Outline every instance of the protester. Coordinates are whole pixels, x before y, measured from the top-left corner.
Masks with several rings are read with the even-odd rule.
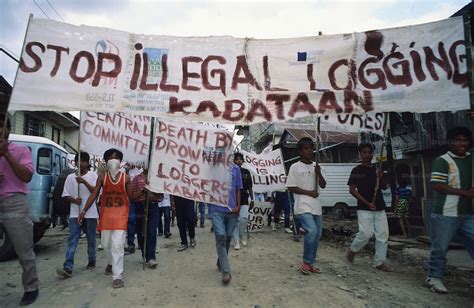
[[[181,243],[177,250],[180,252],[188,249],[188,245],[187,234],[189,233],[190,240],[189,244],[193,249],[196,245],[195,234],[194,209],[194,201],[177,196],[173,196],[175,206],[176,210],[177,222],[180,235]]]
[[[205,226],[205,220],[206,216],[205,211],[206,207],[206,203],[202,202],[199,202],[199,214],[200,228],[204,228]]]
[[[240,168],[242,180],[243,187],[240,191],[240,210],[237,224],[233,233],[234,245],[234,249],[239,250],[240,248],[240,240],[245,248],[246,244],[247,245],[245,233],[247,228],[248,214],[249,208],[253,206],[253,189],[252,178],[249,170],[242,167],[244,160],[243,154],[239,153],[234,153],[234,163]],[[250,197],[250,203],[248,202]]]
[[[348,262],[353,263],[356,253],[360,251],[375,234],[375,246],[374,267],[379,270],[387,272],[394,270],[385,264],[387,252],[389,232],[387,218],[385,210],[386,206],[382,193],[381,188],[386,188],[386,184],[383,177],[383,171],[379,169],[371,163],[375,147],[374,145],[367,143],[361,143],[358,148],[362,163],[354,168],[351,173],[348,182],[350,192],[357,200],[358,231],[346,256]],[[377,178],[379,179],[379,186],[376,193],[375,201],[373,204],[373,199],[375,191]]]
[[[104,152],[104,157],[107,167],[107,171],[99,175],[96,186],[87,201],[78,218],[79,224],[82,224],[86,213],[97,198],[102,188],[102,193],[100,201],[100,214],[98,228],[101,232],[101,241],[107,256],[108,264],[105,270],[105,275],[112,275],[113,279],[113,288],[120,288],[124,286],[123,277],[123,265],[125,234],[127,229],[128,220],[129,200],[132,196],[132,189],[130,180],[128,175],[119,171],[121,162],[123,158],[123,153],[116,149],[112,148]]]
[[[274,219],[272,225],[272,230],[276,232],[276,227],[280,220],[281,212],[284,211],[284,227],[286,233],[293,233],[290,227],[290,211],[291,211],[289,198],[287,189],[279,191],[275,191],[273,199],[274,201],[274,211],[273,209]]]
[[[54,187],[52,195],[53,209],[53,217],[52,219],[53,227],[55,227],[59,220],[59,224],[61,224],[63,230],[68,227],[69,222],[68,221],[68,217],[70,213],[70,202],[64,197],[62,197],[63,192],[65,183],[67,178],[71,173],[75,173],[77,171],[73,168],[68,167],[60,172],[60,174],[57,179]]]
[[[135,252],[135,235],[141,231],[136,227],[137,213],[137,206],[134,201],[130,200],[128,216],[127,233],[127,247],[125,247],[124,251],[131,254]]]
[[[295,200],[295,214],[305,232],[304,237],[304,243],[303,262],[299,264],[299,270],[304,274],[317,273],[321,273],[321,269],[315,266],[317,251],[322,233],[322,206],[318,198],[319,193],[316,187],[316,175],[318,179],[317,185],[322,188],[326,188],[326,182],[320,170],[320,166],[316,164],[312,161],[313,151],[313,143],[310,138],[304,137],[299,140],[297,144],[297,150],[301,160],[292,165],[288,173],[287,184],[288,190],[294,194]]]
[[[222,275],[222,283],[226,285],[231,281],[231,271],[228,256],[233,231],[237,222],[240,209],[240,191],[243,187],[240,169],[237,165],[232,164],[231,169],[231,185],[229,191],[228,207],[218,206],[219,205],[208,204],[208,216],[212,222],[212,227],[215,237],[216,245],[216,249],[218,257],[217,262],[217,266]]]
[[[31,152],[27,146],[19,145],[8,141],[9,136],[11,129],[11,122],[4,114],[0,114],[0,223],[4,228],[13,245],[20,264],[23,270],[22,277],[22,282],[24,290],[23,296],[20,302],[20,306],[25,306],[33,303],[37,298],[39,293],[38,289],[39,281],[37,276],[37,272],[34,248],[33,231],[33,223],[30,217],[27,195],[29,191],[27,183],[31,180],[34,173],[34,167]],[[5,272],[1,275],[5,277]]]
[[[158,235],[161,236],[164,234],[165,238],[168,238],[172,235],[170,231],[171,211],[171,203],[174,202],[168,193],[163,195],[163,200],[159,202],[159,208],[158,229]]]
[[[406,238],[411,237],[409,219],[408,221],[410,204],[412,193],[412,188],[408,185],[409,181],[408,174],[403,174],[399,181],[399,186],[395,190],[395,208],[394,212],[396,217],[399,218],[400,227],[402,232],[402,237]]]
[[[136,228],[138,236],[138,243],[147,266],[153,269],[157,267],[156,257],[157,233],[159,213],[158,210],[158,202],[164,199],[162,194],[160,194],[151,192],[146,188],[148,171],[147,169],[143,169],[141,173],[132,179],[132,192],[133,196],[132,199],[135,203],[136,207]],[[147,193],[148,195],[148,209],[146,213],[145,212]],[[147,220],[146,229],[144,228],[145,219]],[[145,233],[146,235],[146,244],[145,241]]]
[[[447,136],[449,151],[435,160],[432,165],[431,181],[435,194],[435,201],[431,216],[431,252],[428,264],[428,276],[426,281],[431,291],[441,293],[449,292],[442,280],[446,272],[447,254],[450,243],[455,234],[459,235],[472,259],[474,259],[474,218],[472,204],[474,196],[474,187],[472,187],[472,153],[467,152],[472,148],[472,134],[470,130],[464,127],[457,127],[448,131]]]
[[[74,257],[81,233],[81,230],[84,230],[87,238],[87,246],[88,260],[87,269],[94,269],[96,264],[96,231],[98,215],[97,208],[94,201],[92,206],[85,215],[82,226],[78,223],[77,219],[91,193],[94,189],[98,177],[96,173],[90,170],[89,162],[90,158],[89,154],[85,152],[80,152],[80,163],[78,154],[75,158],[76,166],[80,165],[80,176],[75,173],[69,175],[66,179],[63,191],[62,196],[66,198],[70,205],[69,230],[68,246],[67,247],[65,261],[62,267],[55,272],[62,278],[71,278],[74,265]]]

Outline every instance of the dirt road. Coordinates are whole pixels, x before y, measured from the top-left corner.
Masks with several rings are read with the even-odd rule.
[[[176,307],[221,307],[226,306],[259,307],[413,307],[472,307],[474,303],[474,289],[466,273],[450,271],[445,283],[451,292],[447,295],[433,294],[424,285],[425,272],[420,262],[411,262],[404,259],[391,260],[391,265],[397,269],[395,273],[382,273],[372,268],[372,256],[365,252],[357,257],[354,265],[350,266],[343,261],[344,246],[329,240],[322,240],[318,254],[323,273],[306,276],[297,271],[297,265],[301,258],[303,242],[294,242],[291,235],[284,234],[283,230],[269,231],[251,235],[249,246],[236,251],[231,248],[230,264],[233,271],[231,284],[226,287],[220,283],[220,274],[215,267],[216,257],[213,234],[209,232],[209,227],[197,230],[198,247],[179,253],[175,250],[179,244],[177,227],[173,227],[171,239],[159,238],[158,269],[142,271],[140,253],[125,255],[125,288],[114,290],[111,286],[111,277],[102,274],[106,265],[105,252],[99,251],[97,257],[97,269],[87,271],[86,240],[81,238],[78,248],[73,279],[59,280],[55,273],[55,269],[62,266],[67,239],[65,231],[49,230],[46,236],[36,245],[40,285],[40,295],[35,305],[44,307],[61,306],[102,307],[153,306]],[[0,307],[17,306],[22,294],[21,270],[17,260],[0,263]]]

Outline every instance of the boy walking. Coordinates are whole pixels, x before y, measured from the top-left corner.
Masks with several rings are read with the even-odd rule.
[[[102,193],[100,201],[100,213],[99,224],[97,229],[101,231],[101,242],[107,255],[108,260],[108,264],[105,270],[105,275],[112,275],[113,279],[113,288],[120,288],[124,286],[122,278],[123,270],[124,244],[128,221],[128,216],[129,200],[132,196],[132,189],[129,177],[124,173],[119,171],[121,162],[123,158],[123,153],[116,149],[109,149],[104,154],[104,159],[107,165],[107,171],[99,175],[96,186],[87,201],[84,208],[79,215],[78,220],[79,224],[83,223],[85,215],[98,196],[102,188]]]
[[[447,138],[450,151],[436,159],[432,164],[431,182],[436,194],[431,217],[431,254],[428,263],[428,277],[426,281],[432,292],[447,293],[448,291],[442,280],[446,271],[447,254],[450,243],[456,233],[460,236],[466,249],[474,261],[474,218],[472,204],[474,196],[474,187],[472,187],[472,154],[468,152],[472,145],[472,134],[470,130],[464,127],[457,127],[447,132]]]
[[[321,173],[320,167],[312,161],[313,151],[313,143],[310,138],[306,137],[299,140],[297,144],[297,150],[300,156],[300,160],[291,166],[288,174],[287,183],[288,190],[294,194],[295,201],[294,210],[295,214],[305,232],[304,239],[304,245],[303,262],[299,264],[299,270],[304,274],[317,273],[321,273],[321,269],[314,266],[318,247],[322,232],[322,206],[318,198],[319,195],[316,188],[316,177],[317,175],[319,188],[326,188],[326,182]]]
[[[368,242],[375,233],[375,248],[374,265],[376,269],[387,272],[394,271],[385,264],[387,252],[389,232],[387,217],[385,211],[386,206],[383,197],[381,189],[386,187],[383,177],[383,172],[371,163],[375,147],[371,144],[366,143],[359,145],[358,150],[363,163],[357,166],[352,170],[348,183],[350,187],[350,192],[357,200],[358,232],[355,237],[350,248],[347,253],[346,258],[349,263],[353,263],[356,253],[360,251]],[[372,202],[375,190],[377,178],[379,178],[379,186],[376,193],[375,202]]]
[[[89,162],[90,158],[89,154],[85,152],[80,152],[80,176],[75,173],[70,174],[66,179],[62,195],[70,202],[69,235],[68,244],[65,261],[62,268],[57,270],[57,274],[62,278],[71,278],[74,265],[74,257],[81,233],[81,226],[78,222],[77,219],[91,193],[96,185],[98,175],[90,170]],[[94,269],[96,264],[96,232],[98,215],[94,200],[92,207],[86,213],[83,221],[83,225],[87,239],[87,249],[89,260],[87,265],[87,269]],[[76,165],[78,165],[79,155],[76,155],[75,159]],[[78,182],[79,184],[79,192],[78,189]]]

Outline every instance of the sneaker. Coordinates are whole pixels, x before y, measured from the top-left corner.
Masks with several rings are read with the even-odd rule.
[[[388,266],[384,263],[381,264],[377,266],[375,266],[376,269],[386,272],[393,272],[394,270],[394,269]]]
[[[81,233],[80,238],[85,238],[86,236],[86,234],[85,233]]]
[[[96,263],[94,262],[89,261],[86,268],[89,269],[95,269],[96,265]]]
[[[184,251],[188,249],[188,245],[186,244],[182,244],[178,247],[177,251],[180,252]]]
[[[299,229],[299,233],[302,237],[305,233],[305,230],[301,227]]]
[[[242,242],[242,246],[245,247],[247,246],[247,241],[245,240],[240,241]]]
[[[322,272],[323,271],[319,268],[312,265],[309,265],[310,271],[312,273],[321,274]]]
[[[19,306],[26,306],[31,304],[35,302],[39,294],[39,290],[37,289],[38,290],[25,292],[19,304]]]
[[[192,248],[196,247],[197,244],[195,239],[191,239],[190,242],[190,244],[191,248]]]
[[[238,250],[242,247],[240,247],[240,242],[238,241],[237,240],[234,246],[234,249],[237,250]]]
[[[285,228],[285,232],[289,234],[292,234],[294,232],[289,228]]]
[[[230,273],[223,273],[222,282],[225,286],[226,285],[231,281],[231,277]]]
[[[112,265],[108,264],[105,269],[104,274],[107,275],[112,275]]]
[[[170,233],[165,233],[165,238],[170,238],[172,234]]]
[[[151,259],[146,262],[148,263],[146,263],[149,268],[154,269],[156,268],[158,264],[156,260],[152,259]]]
[[[125,248],[124,251],[131,254],[134,253],[135,253],[135,247],[133,246],[129,246]]]
[[[97,247],[97,248],[99,251],[104,250],[102,243],[101,245],[100,243]]]
[[[124,283],[123,280],[119,279],[117,279],[113,281],[113,288],[120,288],[124,287]]]
[[[62,279],[72,278],[72,271],[68,269],[64,268],[61,268],[56,270],[57,275]]]
[[[272,222],[271,225],[272,231],[276,231],[277,230],[276,227],[276,223]]]
[[[432,278],[428,277],[425,282],[429,285],[428,286],[432,292],[440,293],[444,294],[448,293],[448,289],[446,287],[443,283],[441,279],[437,278]]]
[[[307,264],[303,262],[298,265],[298,268],[303,274],[308,275],[310,274],[312,269],[310,264]]]

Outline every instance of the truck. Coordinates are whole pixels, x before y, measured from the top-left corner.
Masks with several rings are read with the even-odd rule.
[[[31,150],[34,167],[34,174],[31,180],[28,184],[29,189],[28,198],[29,209],[31,218],[34,224],[34,242],[39,241],[51,224],[52,206],[52,192],[57,179],[62,170],[67,168],[67,161],[68,153],[63,147],[48,139],[43,137],[10,134],[9,139],[10,142],[27,146]],[[0,261],[5,261],[15,256],[13,245],[2,225],[0,225]]]
[[[342,219],[350,217],[351,213],[356,211],[357,203],[356,198],[351,195],[349,191],[349,187],[347,184],[350,174],[353,168],[359,165],[358,163],[320,163],[322,173],[327,183],[326,188],[319,190],[319,198],[322,204],[323,209],[325,213],[331,212],[332,216],[337,219]],[[388,185],[386,190],[382,190],[383,196],[387,207],[391,207],[391,200],[392,200],[390,187]]]

